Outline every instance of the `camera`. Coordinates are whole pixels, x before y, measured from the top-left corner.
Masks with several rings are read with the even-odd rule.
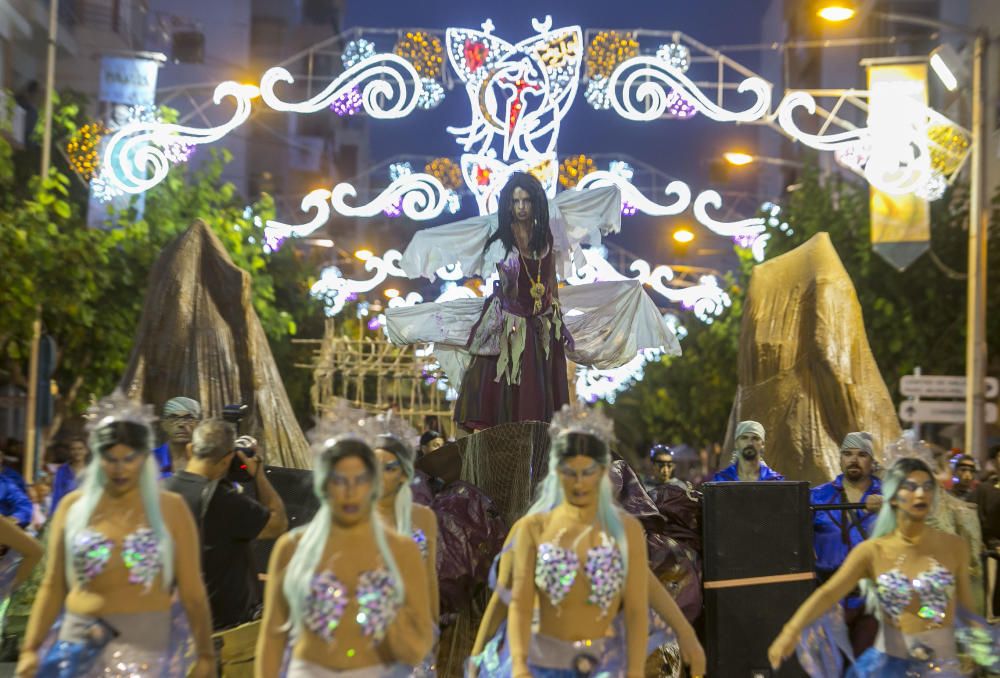
[[[245,404],[232,404],[223,406],[222,419],[234,425],[238,434],[240,431],[240,425],[249,410],[249,406]],[[230,481],[241,483],[249,483],[253,479],[239,455],[234,455],[227,476]],[[234,448],[249,458],[254,456],[257,442],[253,437],[246,435],[240,435],[235,442]]]

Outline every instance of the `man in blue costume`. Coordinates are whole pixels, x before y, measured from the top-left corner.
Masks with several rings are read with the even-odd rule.
[[[764,450],[765,434],[764,428],[759,422],[749,420],[740,422],[736,428],[732,464],[716,473],[713,482],[736,481],[777,481],[784,480],[784,476],[769,468],[764,461],[762,455]]]
[[[153,451],[161,472],[161,476],[165,478],[182,469],[186,466],[188,455],[187,445],[191,443],[193,431],[202,418],[202,411],[199,401],[186,397],[173,397],[164,404],[161,426],[168,439]]]
[[[821,585],[842,565],[850,550],[870,536],[877,517],[877,511],[881,504],[881,483],[873,474],[874,468],[872,437],[869,432],[851,432],[845,438],[840,449],[840,466],[842,473],[831,482],[816,487],[811,490],[810,504],[866,503],[870,510],[815,510],[814,515],[815,548],[817,577]],[[878,622],[874,617],[865,613],[863,597],[856,591],[842,601],[846,622],[855,656],[859,656],[873,643],[878,630]]]

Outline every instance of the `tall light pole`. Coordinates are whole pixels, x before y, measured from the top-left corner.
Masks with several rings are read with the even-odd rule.
[[[46,69],[45,92],[43,112],[43,140],[41,152],[41,177],[43,181],[47,178],[51,162],[52,122],[53,112],[53,100],[55,81],[55,70],[57,41],[59,0],[49,0],[49,16]]]
[[[972,123],[970,131],[971,156],[968,243],[966,360],[966,408],[964,449],[967,454],[977,455],[984,462],[987,452],[985,445],[985,385],[987,348],[986,331],[986,295],[988,215],[984,209],[984,196],[987,189],[987,169],[983,146],[984,141],[983,114],[985,106],[985,90],[983,86],[983,65],[988,58],[989,38],[985,31],[938,20],[893,12],[872,11],[871,15],[888,21],[959,33],[973,38],[972,101]],[[818,14],[828,20],[845,20],[856,16],[847,2],[829,2]],[[830,9],[840,19],[834,19],[822,13]]]

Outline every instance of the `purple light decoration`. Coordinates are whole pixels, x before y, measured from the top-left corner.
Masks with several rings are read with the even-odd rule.
[[[264,238],[266,247],[272,253],[277,252],[281,247],[285,239],[280,236],[265,233],[265,238]]]
[[[358,298],[358,294],[355,292],[350,292],[346,298],[346,301],[356,301]]]
[[[380,327],[380,323],[378,317],[374,317],[369,320],[367,324],[367,328],[372,331],[376,330]]]
[[[741,248],[749,248],[758,235],[755,234],[740,234],[733,237],[734,242]]]
[[[637,208],[630,203],[623,201],[621,211],[622,216],[634,216],[637,212]]]
[[[667,110],[669,114],[676,118],[685,119],[693,117],[697,112],[695,107],[675,88],[667,95]]]
[[[401,197],[398,201],[389,206],[384,209],[384,214],[388,217],[392,218],[396,218],[402,215],[402,201]]]
[[[353,87],[331,103],[330,107],[339,117],[351,116],[355,115],[362,108],[362,98],[358,87]]]

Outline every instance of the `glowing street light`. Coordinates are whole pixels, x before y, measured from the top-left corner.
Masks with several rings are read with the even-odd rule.
[[[724,159],[730,164],[736,166],[744,166],[753,163],[755,159],[753,155],[744,152],[736,151],[731,151],[723,154]]]
[[[354,257],[363,262],[369,260],[373,256],[373,252],[367,249],[360,249],[354,252]]]
[[[693,241],[695,237],[694,233],[688,227],[679,227],[673,231],[672,237],[675,242],[682,244],[687,244]]]
[[[846,21],[852,18],[856,15],[856,10],[852,3],[841,0],[822,3],[817,12],[818,16],[827,21],[836,23]]]
[[[400,296],[400,291],[395,288],[389,288],[384,291],[384,296],[389,299],[392,299]]]

